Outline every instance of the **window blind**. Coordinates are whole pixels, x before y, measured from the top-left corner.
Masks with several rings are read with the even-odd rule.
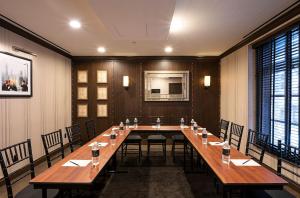
[[[256,63],[257,107],[257,130],[265,134],[270,135],[269,142],[269,148],[276,149],[278,140],[280,140],[284,143],[299,148],[300,143],[299,132],[299,88],[300,90],[299,81],[300,76],[299,65],[299,50],[300,46],[299,41],[299,29],[300,25],[298,24],[290,29],[274,37],[256,48]]]

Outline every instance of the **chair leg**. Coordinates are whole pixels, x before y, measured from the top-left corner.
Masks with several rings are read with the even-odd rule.
[[[124,142],[121,146],[121,161],[123,161],[123,159],[124,155],[123,157],[124,151]]]
[[[141,153],[142,155],[141,148],[141,142],[139,142],[139,163],[141,163]]]
[[[147,149],[147,157],[149,160],[150,156],[150,142],[148,140]]]
[[[164,159],[165,161],[166,159],[166,142],[164,142],[163,145]]]
[[[129,144],[125,143],[125,156],[127,156],[127,149],[128,145]]]
[[[175,141],[173,141],[172,146],[172,152],[173,160],[175,163]]]

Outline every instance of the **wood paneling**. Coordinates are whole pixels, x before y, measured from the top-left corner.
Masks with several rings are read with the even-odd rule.
[[[216,58],[199,59],[194,57],[137,57],[133,58],[123,57],[116,57],[115,61],[112,57],[102,58],[94,57],[78,57],[73,60],[72,83],[72,119],[73,123],[79,123],[82,127],[82,131],[85,131],[84,122],[89,119],[97,120],[97,131],[103,131],[113,124],[119,124],[120,121],[124,121],[127,117],[131,118],[138,117],[141,123],[149,124],[155,120],[155,117],[160,116],[162,124],[179,124],[179,118],[184,117],[188,123],[192,117],[200,124],[207,126],[207,128],[217,134],[219,120],[220,104],[220,77],[219,60]],[[190,70],[190,101],[184,102],[144,102],[144,70]],[[96,118],[96,103],[106,103],[106,101],[97,101],[96,96],[97,92],[96,74],[98,69],[106,69],[108,72],[108,101],[107,99],[109,114],[108,118]],[[89,79],[87,84],[89,97],[87,101],[77,101],[77,70],[88,70]],[[89,104],[89,118],[77,118],[77,104],[84,103]],[[203,85],[203,79],[205,75],[210,75],[212,80],[211,87],[206,89]],[[130,79],[130,84],[128,88],[122,87],[122,80],[124,75],[128,75]]]

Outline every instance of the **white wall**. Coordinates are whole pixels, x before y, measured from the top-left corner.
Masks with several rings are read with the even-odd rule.
[[[71,123],[71,60],[39,45],[0,27],[0,51],[6,51],[27,58],[32,59],[33,63],[33,96],[30,98],[0,98],[0,148],[2,148],[10,145],[30,138],[32,142],[34,159],[36,159],[44,155],[44,151],[41,139],[41,134],[63,128]],[[37,54],[37,57],[32,56],[22,53],[13,51],[12,48],[13,45],[24,48]],[[0,170],[0,178],[3,176]]]

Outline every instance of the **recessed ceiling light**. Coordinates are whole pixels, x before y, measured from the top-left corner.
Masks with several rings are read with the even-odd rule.
[[[165,52],[167,53],[171,53],[173,50],[173,48],[168,46],[169,47],[165,47]]]
[[[182,19],[177,17],[173,17],[170,27],[170,31],[171,33],[175,33],[179,32],[183,30],[183,25],[184,27]]]
[[[103,47],[99,47],[98,46],[97,51],[101,53],[105,53],[106,51],[107,50]]]
[[[69,23],[70,26],[75,29],[79,29],[81,27],[81,23],[77,20],[71,20]]]

